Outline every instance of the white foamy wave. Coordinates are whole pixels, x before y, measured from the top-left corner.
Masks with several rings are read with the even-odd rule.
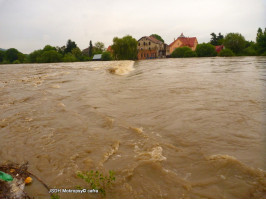
[[[134,61],[114,61],[113,63],[112,61],[107,69],[109,73],[119,75],[124,75],[128,74],[135,69],[133,68],[134,64]]]

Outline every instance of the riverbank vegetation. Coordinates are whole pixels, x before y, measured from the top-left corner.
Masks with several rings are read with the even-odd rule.
[[[96,42],[93,46],[91,40],[88,47],[82,51],[81,51],[75,42],[69,39],[64,47],[55,47],[47,44],[43,49],[36,50],[28,54],[24,54],[16,49],[12,48],[5,50],[0,48],[0,64],[9,64],[32,63],[43,63],[66,62],[76,62],[91,61],[95,54],[102,54],[102,60],[106,61],[115,59],[116,60],[137,60],[137,40],[129,35],[122,38],[114,37],[112,47],[108,52],[102,42]],[[170,56],[174,58],[197,57],[210,57],[219,56],[223,57],[240,56],[266,56],[266,27],[263,31],[260,27],[257,32],[256,41],[248,41],[239,33],[229,33],[224,36],[219,32],[217,36],[215,33],[211,33],[211,40],[207,43],[198,44],[196,50],[192,51],[189,47],[181,47],[176,49]],[[218,53],[215,51],[215,46],[223,45],[223,49]],[[154,37],[163,42],[162,37],[156,34],[153,34]]]

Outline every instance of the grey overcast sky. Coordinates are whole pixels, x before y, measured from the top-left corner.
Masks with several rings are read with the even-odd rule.
[[[197,37],[199,43],[208,42],[212,32],[225,34],[231,32],[236,32],[240,33],[248,40],[255,40],[257,29],[266,27],[266,0],[133,0],[36,0],[0,0],[0,48],[8,49],[13,47],[24,53],[29,53],[35,50],[43,48],[47,44],[54,46],[61,46],[65,45],[68,39],[74,40],[81,49],[87,48],[91,39],[93,43],[99,41],[104,42],[106,48],[112,43],[112,39],[116,36],[120,37],[129,34],[138,40],[140,37],[154,33],[161,35],[168,45],[183,32],[185,36],[193,36]]]

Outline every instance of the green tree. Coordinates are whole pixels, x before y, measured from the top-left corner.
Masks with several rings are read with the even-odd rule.
[[[82,59],[82,54],[81,50],[77,47],[73,49],[72,48],[71,54],[72,52],[72,56],[73,54],[76,58],[76,60],[81,61]]]
[[[112,57],[110,52],[106,51],[102,53],[102,60],[104,61],[108,61],[112,60]]]
[[[93,54],[100,54],[105,50],[104,43],[100,42],[96,42],[93,48]]]
[[[43,48],[43,51],[58,50],[56,48],[51,46],[52,45],[47,45]]]
[[[258,53],[261,54],[265,54],[266,50],[266,28],[264,29],[264,33],[261,28],[259,28],[257,34],[256,40],[258,48]]]
[[[219,32],[218,36],[214,33],[209,34],[212,36],[210,41],[210,45],[211,44],[215,46],[222,45],[224,40],[224,36],[220,33]]]
[[[233,54],[232,50],[228,49],[223,49],[223,51],[222,49],[218,55],[221,57],[230,57],[234,56],[234,52]]]
[[[57,46],[56,49],[57,52],[63,55],[64,54],[66,50],[66,46],[62,46],[62,47]]]
[[[121,38],[116,37],[113,39],[113,43],[112,47],[114,58],[120,60],[133,60],[137,59],[137,45],[138,43],[136,39],[129,35],[128,35]]]
[[[196,52],[191,50],[192,51],[186,51],[184,54],[185,59],[186,58],[189,57],[197,57],[197,56]]]
[[[250,46],[248,47],[243,50],[242,49],[241,55],[246,56],[256,56],[257,55],[257,51],[255,50],[253,46]]]
[[[245,47],[245,39],[241,34],[237,33],[230,33],[225,36],[224,43],[225,47],[230,49],[236,54],[240,53]]]
[[[71,41],[70,38],[67,42],[66,49],[65,48],[65,53],[71,52],[73,49],[77,47],[76,43],[73,41]]]
[[[30,63],[34,63],[39,62],[37,61],[39,57],[40,58],[43,52],[43,50],[37,50],[33,51],[33,52],[29,54],[28,59],[28,60]]]
[[[5,52],[0,50],[0,63],[3,62],[3,61],[5,57]]]
[[[41,55],[41,56],[37,58],[37,62],[46,63],[51,63],[58,62],[62,61],[62,55],[60,54],[55,50],[51,50],[49,51],[44,51]]]
[[[158,40],[163,42],[164,44],[164,41],[161,36],[160,36],[157,34],[152,34],[151,36],[157,39]]]
[[[185,56],[185,54],[186,52],[194,52],[191,50],[192,49],[186,46],[183,47],[180,47],[175,49],[172,53],[171,57],[176,58],[184,58]],[[189,54],[190,53],[186,54],[186,56],[190,57],[189,56]]]
[[[19,54],[20,53],[17,49],[13,48],[8,49],[5,53],[5,60],[9,61],[11,63],[15,61],[16,60],[18,60]]]
[[[197,52],[198,57],[213,57],[217,55],[217,53],[214,46],[208,43],[204,43],[202,44],[198,44],[196,50],[196,54]]]
[[[63,58],[63,62],[73,62],[77,61],[76,57],[71,53],[66,53],[68,54],[65,54]]]
[[[89,57],[92,57],[93,55],[93,50],[92,41],[90,39],[89,50]]]

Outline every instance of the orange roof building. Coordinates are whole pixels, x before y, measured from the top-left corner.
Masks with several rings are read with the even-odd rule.
[[[198,42],[196,37],[185,37],[182,32],[182,34],[175,40],[170,44],[168,48],[169,48],[169,54],[173,54],[171,53],[177,48],[186,46],[190,48],[194,51],[195,51],[197,46]]]

